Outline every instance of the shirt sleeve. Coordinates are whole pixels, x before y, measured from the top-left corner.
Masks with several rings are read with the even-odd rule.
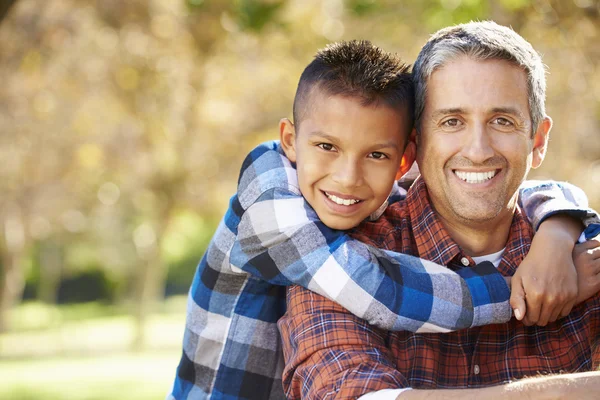
[[[556,214],[566,214],[581,220],[585,227],[585,233],[588,238],[592,237],[596,234],[600,233],[600,219],[597,212],[589,207],[587,197],[581,189],[567,182],[551,181],[529,180],[524,182],[520,187],[519,194],[519,201],[522,208],[535,230],[539,229],[539,225],[547,218]]]
[[[391,330],[407,330],[415,332],[443,332],[488,324],[505,322],[510,319],[509,290],[503,277],[493,268],[478,267],[462,269],[456,272],[428,261],[407,255],[375,248],[352,238],[346,232],[333,230],[324,225],[299,192],[295,170],[286,158],[273,148],[257,155],[254,151],[245,162],[240,179],[237,204],[232,204],[232,208],[241,210],[230,258],[233,270],[244,271],[276,285],[299,285],[337,302],[355,315],[380,328]]]
[[[286,364],[283,374],[283,386],[287,397],[296,399],[303,398],[320,399],[324,398],[347,399],[355,399],[365,394],[385,389],[395,389],[409,387],[408,381],[395,367],[393,356],[386,345],[387,332],[371,326],[359,318],[351,314],[339,305],[325,298],[298,286],[292,286],[288,291],[286,314],[278,323],[283,341],[283,348]]]

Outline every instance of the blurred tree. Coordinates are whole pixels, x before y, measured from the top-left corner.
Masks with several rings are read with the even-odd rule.
[[[0,4],[0,23],[5,17],[10,9],[14,4],[18,0],[3,0]]]
[[[99,277],[115,283],[115,298],[133,301],[139,327],[143,327],[147,313],[164,294],[165,278],[177,276],[178,286],[184,278],[167,272],[167,262],[177,265],[202,253],[235,188],[240,162],[251,147],[260,141],[277,138],[277,120],[290,115],[293,97],[299,75],[316,50],[331,41],[364,37],[412,61],[431,32],[450,24],[488,17],[512,26],[532,42],[550,66],[548,108],[555,121],[549,157],[537,175],[572,181],[585,189],[595,207],[600,207],[600,143],[598,137],[600,110],[600,79],[599,0],[424,0],[419,2],[383,0],[149,0],[50,0],[43,2],[25,0],[1,3],[0,10],[0,152],[0,315],[20,299],[24,277],[24,262],[35,252],[39,295],[47,301],[57,299],[58,280],[76,281],[78,276]],[[187,235],[181,216],[202,225],[194,240],[177,239]],[[143,346],[142,328],[135,343]],[[179,245],[177,261],[170,258]]]

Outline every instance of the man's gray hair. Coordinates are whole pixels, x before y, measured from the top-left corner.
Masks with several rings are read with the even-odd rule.
[[[416,92],[415,119],[417,130],[421,129],[421,120],[424,108],[428,80],[435,71],[451,61],[461,56],[467,56],[476,60],[484,60],[495,59],[508,61],[524,70],[527,76],[529,110],[532,122],[533,135],[546,115],[545,110],[546,70],[539,54],[533,48],[531,44],[510,28],[503,26],[491,21],[482,21],[462,24],[442,29],[435,33],[421,50],[413,67],[413,77]]]

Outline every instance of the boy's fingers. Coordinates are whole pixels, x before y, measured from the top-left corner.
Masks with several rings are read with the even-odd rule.
[[[574,301],[572,302],[571,302],[566,305],[563,308],[558,318],[562,318],[568,316],[575,304],[575,301]]]
[[[587,253],[591,255],[592,260],[595,260],[600,259],[600,247],[594,247],[586,250],[589,252]]]
[[[540,311],[539,316],[536,322],[537,326],[546,326],[549,321],[552,314],[554,310],[547,304],[545,304],[540,307]]]
[[[531,325],[537,324],[540,318],[541,310],[541,306],[539,297],[535,296],[529,296],[525,298],[527,310],[527,317],[525,323]],[[535,299],[532,298],[535,297]]]
[[[596,239],[590,239],[592,240],[588,240],[577,245],[577,246],[581,246],[583,249],[588,250],[600,247],[600,241]]]
[[[562,312],[564,307],[555,307],[548,320],[548,322],[553,322],[557,320],[560,316]]]

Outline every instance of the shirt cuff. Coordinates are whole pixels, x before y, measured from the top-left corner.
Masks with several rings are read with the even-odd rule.
[[[580,242],[584,242],[584,241],[592,239],[599,235],[600,235],[600,224],[596,223],[592,223],[587,226],[582,235],[583,239],[581,238],[580,237]]]
[[[574,208],[574,206],[565,200],[552,200],[545,204],[539,207],[539,213],[537,209],[533,218],[532,225],[537,233],[540,224],[550,217],[556,215],[566,215],[581,221],[586,228],[593,225],[599,226],[600,220],[597,214],[593,210],[584,208]]]
[[[512,316],[512,310],[509,303],[510,295],[510,290],[504,278],[497,270],[491,262],[485,261],[471,267],[461,268],[456,271],[465,281],[472,298],[473,316],[471,327],[499,323],[503,323],[509,321]]]
[[[411,388],[401,388],[399,389],[384,389],[377,391],[368,393],[358,398],[358,400],[395,400],[400,394],[404,392],[413,389]]]

